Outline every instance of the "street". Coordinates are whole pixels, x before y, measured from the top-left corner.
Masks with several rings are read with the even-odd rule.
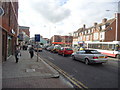
[[[82,62],[74,60],[69,56],[64,57],[60,55],[59,55],[56,53],[52,53],[48,51],[43,50],[42,52],[39,52],[39,55],[43,60],[46,59],[52,63],[57,66],[68,74],[76,79],[87,87],[90,88],[118,88],[118,61],[113,59],[116,59],[114,58],[108,58],[108,62],[101,65],[99,64],[87,65]]]

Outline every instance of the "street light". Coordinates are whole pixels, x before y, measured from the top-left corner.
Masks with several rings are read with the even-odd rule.
[[[111,11],[115,12],[116,25],[116,42],[118,39],[118,14],[120,14],[120,11],[107,10],[106,9],[107,12]],[[118,3],[118,8],[120,7]],[[119,4],[120,2],[120,1],[118,2]],[[120,9],[118,9],[118,10],[119,10]]]

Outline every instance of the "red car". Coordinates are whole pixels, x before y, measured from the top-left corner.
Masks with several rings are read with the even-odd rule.
[[[59,55],[64,55],[62,56],[70,55],[74,52],[73,51],[70,47],[62,47],[58,52]]]

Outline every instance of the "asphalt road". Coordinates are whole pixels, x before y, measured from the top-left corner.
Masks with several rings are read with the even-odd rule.
[[[40,52],[39,55],[43,58],[47,59],[48,60],[66,72],[70,75],[75,78],[89,88],[118,88],[118,79],[119,79],[118,77],[120,73],[118,71],[119,66],[118,64],[119,62],[113,58],[108,58],[109,61],[108,62],[101,65],[99,64],[87,65],[82,62],[74,60],[72,60],[72,58],[70,56],[64,57],[60,55],[52,53],[48,51],[43,50],[43,52]]]

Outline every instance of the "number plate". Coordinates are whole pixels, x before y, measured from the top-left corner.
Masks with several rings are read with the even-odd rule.
[[[99,58],[104,58],[104,56],[99,56]]]

